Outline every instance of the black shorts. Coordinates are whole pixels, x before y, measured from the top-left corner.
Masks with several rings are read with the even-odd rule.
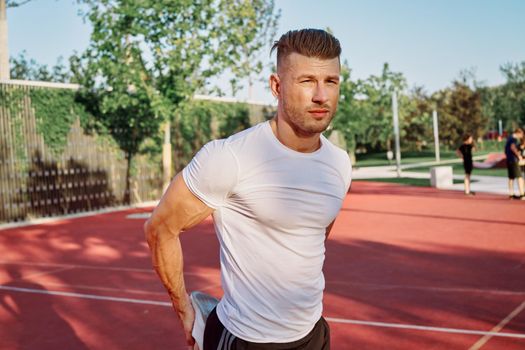
[[[291,350],[295,349],[308,350],[330,350],[330,331],[328,323],[321,317],[310,333],[300,340],[288,343],[254,343],[246,341],[236,337],[225,328],[220,321],[214,308],[207,320],[204,335],[204,339],[203,350]]]
[[[517,162],[512,162],[514,163],[507,163],[508,177],[510,179],[520,178],[521,177],[521,173],[519,165]]]
[[[471,162],[464,162],[463,165],[465,171],[465,175],[466,174],[470,175],[472,173],[473,167],[473,163]]]

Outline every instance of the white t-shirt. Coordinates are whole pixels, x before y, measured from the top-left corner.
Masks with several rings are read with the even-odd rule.
[[[220,245],[221,279],[224,295],[217,307],[218,317],[225,327],[236,336],[249,342],[290,342],[300,339],[309,333],[321,316],[324,279],[322,270],[325,254],[325,235],[327,226],[336,218],[350,185],[351,177],[351,165],[348,155],[321,135],[321,147],[313,153],[297,152],[283,145],[275,136],[268,121],[224,139],[212,141],[205,145],[183,171],[183,177],[190,191],[208,206],[214,209],[213,218]]]

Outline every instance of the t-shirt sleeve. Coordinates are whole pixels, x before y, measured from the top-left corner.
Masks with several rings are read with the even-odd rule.
[[[238,179],[238,164],[236,159],[225,140],[216,140],[208,143],[198,152],[187,166],[182,171],[183,178],[188,188],[194,195],[211,208],[216,209],[223,205],[230,194]]]

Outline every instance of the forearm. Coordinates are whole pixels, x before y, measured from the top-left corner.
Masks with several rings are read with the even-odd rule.
[[[169,232],[166,227],[161,225],[157,228],[155,232],[147,232],[148,238],[148,243],[151,249],[153,266],[160,278],[163,284],[167,290],[174,308],[182,319],[187,308],[189,301],[184,281],[183,270],[183,255],[178,232]]]
[[[185,287],[183,272],[183,255],[179,237],[181,232],[190,228],[199,223],[212,213],[213,209],[208,207],[188,189],[180,172],[173,180],[150,217],[145,224],[144,231],[152,256],[152,263],[157,273],[168,292],[174,307],[182,323],[186,340],[188,345],[193,345],[192,331],[195,318],[195,313]]]

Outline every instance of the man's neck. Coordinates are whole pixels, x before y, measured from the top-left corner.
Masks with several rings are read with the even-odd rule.
[[[317,151],[321,146],[320,137],[320,133],[316,133],[307,135],[302,135],[296,131],[293,127],[284,120],[276,115],[270,122],[271,127],[274,134],[281,143],[292,150],[303,153],[311,153]]]

